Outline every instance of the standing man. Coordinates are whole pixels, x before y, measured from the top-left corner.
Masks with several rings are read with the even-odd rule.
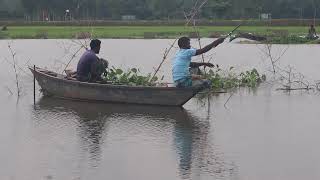
[[[101,41],[97,39],[95,39],[90,41],[90,50],[86,50],[79,60],[77,67],[77,80],[84,82],[91,82],[102,81],[101,75],[105,70],[108,66],[108,62],[105,60],[98,58],[96,54],[99,54],[101,46]]]
[[[178,45],[180,49],[176,54],[173,63],[173,71],[172,69],[174,83],[176,87],[190,87],[196,84],[192,81],[198,80],[202,80],[202,76],[198,75],[190,74],[189,69],[189,68],[191,61],[192,56],[195,56],[200,55],[207,52],[213,48],[224,42],[225,38],[220,38],[208,45],[201,49],[197,49],[191,48],[190,41],[191,40],[187,37],[181,37],[178,41]],[[208,85],[208,81],[202,81],[203,85]],[[191,64],[195,65],[194,63]]]

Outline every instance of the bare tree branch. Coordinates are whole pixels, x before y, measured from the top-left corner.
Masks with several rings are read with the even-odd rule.
[[[175,39],[169,48],[170,49],[166,49],[164,53],[163,58],[160,64],[155,71],[155,72],[149,81],[152,81],[159,71],[163,64],[167,58],[167,57],[171,50],[174,46],[176,42],[178,39]]]
[[[15,74],[15,80],[17,91],[17,95],[19,99],[20,95],[20,93],[21,89],[20,91],[19,77],[17,69],[17,63],[15,58],[16,56],[16,51],[15,53],[13,49],[12,49],[10,44],[8,42],[8,47],[12,57],[12,63]]]

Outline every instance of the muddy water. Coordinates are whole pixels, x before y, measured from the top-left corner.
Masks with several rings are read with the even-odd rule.
[[[320,125],[319,116],[320,97],[317,92],[305,92],[301,91],[286,93],[275,90],[279,85],[265,84],[255,90],[242,89],[233,94],[232,98],[225,104],[231,94],[224,94],[203,99],[194,98],[182,108],[174,108],[77,102],[46,98],[37,92],[37,102],[34,108],[32,96],[32,78],[26,68],[26,64],[34,64],[61,72],[65,63],[69,61],[77,50],[76,43],[68,40],[16,40],[14,41],[0,41],[0,104],[1,110],[0,143],[0,179],[143,179],[209,179],[260,179],[264,180],[275,179],[320,179],[320,146],[318,142]],[[124,67],[139,67],[142,72],[149,72],[161,62],[164,49],[170,46],[172,40],[104,40],[100,56],[108,59],[112,65]],[[233,66],[238,70],[245,70],[255,67],[261,72],[267,73],[270,69],[269,62],[265,57],[262,45],[247,45],[231,43],[225,43],[207,55],[215,63],[226,68]],[[283,67],[292,66],[311,82],[320,79],[318,58],[320,54],[317,45],[295,45],[285,46],[273,45],[274,54],[281,54],[282,50],[288,48],[278,65]],[[17,100],[13,69],[7,61],[12,62],[8,46],[8,42],[16,54],[15,58],[20,66],[19,75],[22,96]],[[169,60],[164,65],[160,73],[167,81],[171,80]],[[70,67],[76,67],[77,54]]]

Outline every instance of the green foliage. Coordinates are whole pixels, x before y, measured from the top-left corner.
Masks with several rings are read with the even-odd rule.
[[[0,32],[0,39],[4,39],[7,38],[6,33],[1,31]]]
[[[266,76],[265,75],[261,75],[260,77],[260,75],[256,69],[252,69],[251,71],[242,72],[240,75],[240,86],[256,87],[258,84],[266,80]]]
[[[1,31],[7,31],[8,29],[9,28],[5,25],[1,27]]]
[[[65,10],[69,8],[72,19],[80,20],[87,19],[121,19],[121,15],[134,15],[139,19],[149,20],[152,19],[184,19],[184,12],[189,13],[191,9],[195,9],[194,5],[196,2],[199,7],[200,2],[193,0],[93,0],[22,0],[0,1],[1,6],[0,11],[5,12],[0,15],[0,18],[10,18],[19,17],[22,19],[26,16],[32,20],[43,20],[43,15],[48,16],[52,20],[66,20],[66,14]],[[217,18],[231,19],[242,18],[258,18],[258,15],[262,13],[271,13],[273,18],[293,18],[300,19],[313,18],[315,7],[317,11],[320,0],[272,0],[210,0],[198,13],[199,18],[204,18],[208,19]]]
[[[72,22],[69,26],[61,26],[52,24],[52,26],[40,26],[39,24],[34,26],[12,26],[6,31],[0,31],[4,38],[5,37],[15,39],[22,38],[26,38],[30,39],[35,38],[43,38],[56,39],[69,38],[67,39],[76,38],[87,38],[91,37],[100,38],[143,38],[146,34],[150,33],[156,38],[175,38],[179,36],[187,36],[194,31],[192,27],[188,28],[184,26],[156,26],[147,24],[144,26],[116,26],[112,25],[108,26],[94,26],[90,27],[84,26],[71,26]],[[291,43],[304,43],[309,40],[299,37],[302,35],[306,35],[308,31],[308,27],[286,26],[281,27],[269,27],[268,30],[287,30],[290,36],[289,37],[292,40],[288,40],[288,37],[273,37],[270,41],[270,43]],[[219,32],[219,34],[227,34],[235,26],[199,26],[199,32],[202,38],[212,36],[215,32]],[[267,33],[267,28],[263,26],[244,26],[240,27],[241,31],[269,37]]]
[[[311,40],[304,37],[302,37],[295,35],[291,35],[289,36],[282,36],[272,37],[270,41],[270,43],[277,44],[302,44],[306,43],[311,42]]]
[[[40,31],[35,34],[34,38],[39,39],[48,39],[48,32],[44,30],[42,31]]]
[[[205,75],[206,79],[210,80],[212,84],[212,88],[217,90],[224,89],[230,89],[238,87],[248,87],[252,88],[256,87],[262,82],[266,80],[266,76],[264,75],[260,75],[256,69],[254,69],[240,73],[239,75],[234,72],[234,68],[232,66],[228,71],[224,71],[219,67],[214,69],[210,69]]]
[[[151,73],[147,74],[146,76],[141,74],[139,70],[135,68],[129,69],[126,71],[123,70],[119,68],[112,67],[112,68],[108,70],[108,72],[103,76],[104,80],[113,84],[120,85],[139,86],[155,86],[158,80],[157,76],[152,78],[152,77]]]
[[[238,87],[248,87],[253,88],[258,86],[262,82],[266,81],[266,75],[260,75],[256,69],[251,69],[253,70],[243,72],[239,74],[235,73],[233,66],[226,71],[225,71],[218,67],[219,68],[214,68],[209,70],[204,76],[206,79],[210,80],[212,84],[212,88],[216,90],[226,89],[230,89]],[[125,70],[118,68],[113,67],[108,69],[106,75],[105,73],[103,77],[106,82],[117,85],[140,86],[156,86],[163,77],[160,79],[157,77],[152,78],[151,72],[146,75],[142,75],[139,69],[135,68],[130,68],[132,69]]]

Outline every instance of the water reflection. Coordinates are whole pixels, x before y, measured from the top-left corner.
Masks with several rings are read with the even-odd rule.
[[[192,153],[194,149],[193,144],[194,139],[196,135],[195,130],[197,127],[195,123],[195,118],[191,116],[191,115],[184,111],[184,113],[180,113],[176,114],[176,119],[183,120],[183,122],[181,121],[177,121],[175,125],[174,138],[174,146],[176,147],[177,153],[179,156],[179,168],[180,176],[184,179],[189,179],[191,174],[192,158]]]
[[[124,119],[131,119],[130,122],[131,123],[134,116],[139,118],[133,123],[146,125],[145,120],[152,122],[151,126],[163,128],[164,131],[168,130],[168,123],[171,127],[173,144],[169,144],[177,155],[178,171],[180,178],[185,179],[191,179],[205,173],[212,177],[225,177],[225,171],[229,173],[234,169],[227,167],[222,154],[217,152],[213,144],[209,141],[210,123],[209,119],[197,117],[183,108],[175,107],[166,107],[148,106],[134,105],[112,104],[105,104],[81,102],[72,101],[50,98],[42,98],[37,105],[38,112],[47,114],[48,112],[63,113],[72,113],[77,117],[79,132],[83,149],[90,154],[90,160],[93,166],[97,167],[102,157],[102,145],[108,135],[108,131],[115,119],[121,123],[129,123]],[[126,124],[125,126],[135,125],[133,124]]]
[[[54,114],[54,116],[59,116],[59,114],[68,114],[69,116],[64,116],[64,121],[71,121],[75,119],[77,122],[77,132],[80,138],[81,147],[84,151],[89,153],[89,158],[92,164],[90,164],[94,167],[98,166],[100,161],[102,152],[101,147],[103,140],[107,135],[106,126],[110,113],[110,109],[108,107],[97,104],[91,103],[70,101],[66,100],[51,98],[42,97],[37,104],[36,111],[44,116],[44,117],[48,114]],[[68,117],[71,119],[66,119]]]
[[[219,148],[211,138],[210,136],[213,130],[211,126],[210,120],[210,114],[201,118],[197,117],[190,113],[186,111],[182,113],[175,114],[175,119],[177,119],[175,126],[174,137],[174,146],[176,147],[177,153],[179,156],[179,165],[180,175],[182,179],[207,179],[207,177],[222,179],[228,179],[231,177],[235,177],[237,176],[236,172],[237,168],[233,162],[227,162],[224,156],[224,153],[219,151]]]

